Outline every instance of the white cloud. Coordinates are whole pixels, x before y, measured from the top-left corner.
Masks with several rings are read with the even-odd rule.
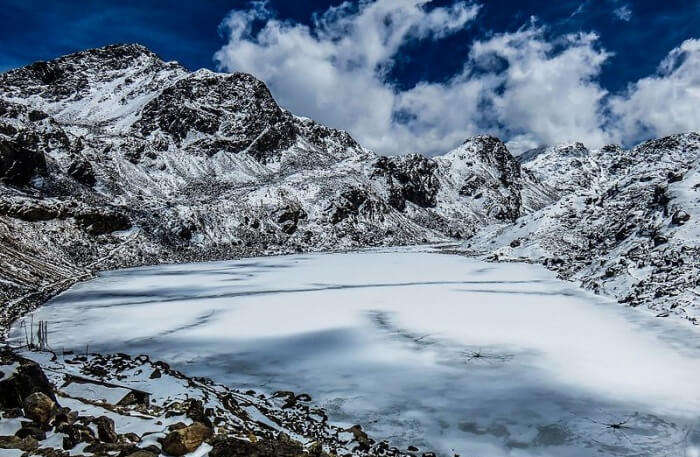
[[[595,47],[597,36],[593,34],[566,35],[553,43],[544,40],[543,29],[532,26],[514,33],[498,35],[485,42],[476,42],[472,49],[472,57],[476,65],[487,56],[496,56],[508,62],[507,69],[497,76],[504,91],[488,94],[503,132],[515,143],[534,146],[544,143],[553,143],[584,138],[593,146],[600,146],[607,140],[600,126],[601,112],[601,102],[607,93],[595,81],[595,77],[600,73],[601,67],[610,54]]]
[[[631,20],[632,12],[629,6],[630,5],[623,5],[613,10],[613,13],[617,19],[622,20],[620,21],[628,22]]]
[[[460,2],[448,8],[434,8],[428,11],[423,7],[427,2],[423,0],[402,1],[380,0],[372,3],[362,2],[357,11],[347,2],[315,18],[313,30],[305,25],[290,23],[267,17],[267,12],[259,7],[251,11],[232,11],[223,23],[229,34],[229,43],[216,53],[215,58],[224,70],[250,72],[265,81],[281,104],[297,114],[305,115],[335,127],[347,129],[368,147],[387,152],[406,150],[425,150],[414,147],[411,141],[417,137],[395,120],[395,107],[402,95],[384,81],[385,71],[391,67],[393,59],[401,46],[411,39],[438,39],[462,28],[477,15],[478,7]],[[253,19],[267,19],[266,25],[255,35],[250,34]]]
[[[658,75],[644,78],[630,85],[625,93],[611,98],[610,109],[614,117],[610,130],[615,132],[614,136],[628,143],[650,136],[659,136],[696,130],[700,130],[700,39],[690,39],[685,41],[678,47],[672,50],[659,66]]]
[[[542,144],[581,140],[593,148],[617,140],[634,141],[650,133],[659,135],[680,129],[698,129],[698,103],[693,106],[683,101],[698,96],[698,41],[691,40],[668,56],[659,75],[639,81],[624,94],[610,97],[597,81],[603,65],[612,55],[599,47],[595,33],[581,33],[546,39],[546,29],[533,21],[516,32],[497,34],[473,43],[460,72],[444,83],[422,82],[407,90],[398,90],[386,77],[401,47],[412,40],[438,40],[465,28],[476,18],[480,7],[461,1],[449,7],[430,8],[430,0],[364,0],[354,6],[346,2],[314,17],[312,27],[274,18],[261,2],[246,11],[232,11],[221,25],[229,40],[214,56],[225,71],[246,71],[265,81],[280,104],[293,112],[351,132],[363,145],[384,153],[422,152],[427,154],[446,152],[468,136],[487,132],[499,135],[516,151]],[[660,90],[668,92],[664,98],[679,104],[671,108],[654,105],[653,95]],[[253,33],[253,21],[262,21],[263,27]]]

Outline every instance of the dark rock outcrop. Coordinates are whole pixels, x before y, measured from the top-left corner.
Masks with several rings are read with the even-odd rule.
[[[413,154],[401,157],[380,157],[373,165],[374,169],[373,176],[384,177],[389,189],[389,204],[400,211],[405,210],[407,201],[424,208],[435,207],[437,203],[436,198],[440,185],[435,173],[438,164],[433,160],[416,154]]]
[[[86,160],[77,159],[72,162],[71,163],[67,171],[68,175],[80,183],[90,187],[94,186],[96,183],[95,173],[92,164]]]
[[[55,403],[56,399],[51,386],[48,380],[38,364],[32,361],[26,359],[16,358],[19,365],[10,376],[0,379],[0,409],[4,409],[23,408],[25,399],[35,393],[41,393]]]
[[[191,132],[218,136],[218,140],[201,142],[189,149],[202,150],[210,155],[220,150],[236,153],[244,151],[263,163],[294,143],[297,131],[291,115],[279,107],[264,84],[249,74],[237,73],[226,76],[205,71],[200,71],[178,82],[164,90],[144,107],[140,120],[133,126],[146,136],[157,130],[168,133],[178,144]]]
[[[21,135],[11,140],[0,138],[0,181],[16,186],[26,186],[34,175],[46,173],[46,161],[43,153],[36,149],[37,138],[27,135]]]

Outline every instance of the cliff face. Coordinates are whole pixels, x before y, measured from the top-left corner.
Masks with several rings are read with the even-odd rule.
[[[164,62],[141,45],[114,45],[40,62],[0,75],[0,291],[7,320],[23,309],[13,301],[32,292],[35,298],[19,301],[26,307],[96,269],[162,262],[223,258],[244,255],[465,240],[484,254],[511,249],[511,233],[523,224],[533,228],[527,238],[538,244],[537,254],[513,253],[519,257],[569,265],[563,274],[608,292],[596,279],[601,272],[590,252],[613,249],[598,227],[617,227],[621,218],[639,217],[635,234],[654,221],[668,241],[659,245],[674,246],[677,240],[684,259],[697,251],[697,185],[697,135],[678,136],[643,145],[628,152],[617,149],[589,152],[581,145],[543,149],[515,159],[497,137],[474,137],[442,157],[428,158],[416,155],[383,158],[363,148],[349,135],[287,112],[278,105],[264,84],[248,74],[219,74],[204,70],[190,73],[175,62]],[[654,190],[671,170],[681,177],[661,190]],[[582,256],[569,248],[573,238],[586,260],[566,264],[566,257]],[[646,263],[662,248],[650,247],[640,254]],[[614,182],[620,192],[606,196]],[[590,197],[601,204],[582,205]],[[654,203],[637,197],[649,194]],[[644,173],[660,178],[641,179]],[[686,290],[692,280],[678,285]]]

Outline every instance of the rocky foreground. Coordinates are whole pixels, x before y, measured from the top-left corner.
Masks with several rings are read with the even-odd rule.
[[[123,354],[106,356],[95,354],[55,354],[47,352],[26,352],[21,355],[5,350],[0,353],[0,410],[2,414],[0,448],[11,455],[36,455],[50,457],[85,455],[131,457],[181,456],[240,457],[246,456],[277,457],[348,455],[407,456],[408,452],[393,448],[386,442],[376,442],[367,436],[359,425],[344,429],[329,424],[325,412],[314,407],[310,395],[279,391],[270,396],[252,391],[241,392],[201,378],[192,379],[160,362],[153,362],[146,355],[133,358]]]

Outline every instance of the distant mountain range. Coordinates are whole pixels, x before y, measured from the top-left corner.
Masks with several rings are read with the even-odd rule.
[[[224,74],[201,70],[191,73],[175,62],[165,62],[142,45],[112,45],[29,65],[0,75],[0,293],[4,324],[60,290],[98,270],[151,263],[208,260],[240,256],[424,243],[448,243],[451,251],[502,260],[540,262],[566,278],[632,306],[645,305],[661,316],[674,314],[698,323],[700,272],[700,134],[688,133],[650,141],[628,150],[612,145],[591,152],[581,143],[538,148],[514,158],[501,140],[488,136],[473,137],[445,155],[429,158],[414,154],[385,157],[363,148],[349,134],[289,113],[278,105],[263,82],[245,73]]]

